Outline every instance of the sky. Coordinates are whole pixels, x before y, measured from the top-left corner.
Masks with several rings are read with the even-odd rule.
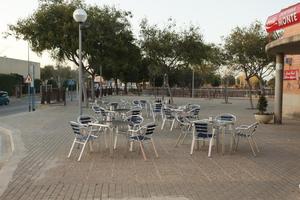
[[[139,24],[143,18],[147,18],[150,24],[156,24],[162,27],[170,17],[175,20],[178,27],[186,27],[192,24],[199,26],[206,42],[219,44],[222,43],[222,36],[227,36],[234,27],[239,26],[247,26],[256,20],[265,23],[267,17],[278,12],[282,9],[299,2],[295,0],[205,0],[118,0],[86,0],[86,4],[99,5],[106,5],[115,6],[116,8],[132,12],[133,16],[131,20],[133,31],[136,35],[139,33]],[[0,7],[2,10],[0,14],[0,56],[7,56],[5,57],[28,60],[28,46],[27,41],[17,40],[12,37],[4,39],[2,34],[8,30],[8,24],[15,24],[17,20],[30,16],[38,6],[38,0],[0,0]],[[46,52],[41,55],[37,55],[29,49],[29,59],[33,61],[40,62],[42,67],[49,64],[55,64],[55,61],[51,60],[49,54]]]

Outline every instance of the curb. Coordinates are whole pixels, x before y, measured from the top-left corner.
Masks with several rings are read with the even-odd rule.
[[[9,154],[5,160],[4,159],[4,164],[0,170],[0,178],[1,176],[0,183],[0,197],[6,189],[9,183],[10,182],[19,162],[25,155],[25,148],[21,138],[21,132],[18,130],[10,128],[5,128],[2,126],[0,126],[0,134],[4,134],[9,137],[10,143],[10,149]]]

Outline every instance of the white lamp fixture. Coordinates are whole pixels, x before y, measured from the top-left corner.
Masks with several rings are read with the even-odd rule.
[[[80,9],[76,9],[73,13],[73,17],[76,22],[81,23],[85,22],[87,18],[87,14],[84,9],[78,8]]]

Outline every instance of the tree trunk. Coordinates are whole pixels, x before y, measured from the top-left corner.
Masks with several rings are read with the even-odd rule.
[[[115,85],[116,91],[116,95],[118,95],[118,91],[119,93],[118,88],[118,83],[117,78],[113,79],[115,80]]]
[[[125,82],[124,85],[124,92],[127,96],[128,92],[127,87],[127,82]]]
[[[83,99],[83,105],[87,106],[85,107],[88,108],[88,101],[87,92],[87,88],[84,80],[83,79],[82,85]]]
[[[261,93],[261,95],[265,95],[265,87],[263,79],[259,78],[259,82]]]
[[[252,87],[249,79],[246,79],[247,85],[248,83],[249,91],[249,97],[251,109],[254,109],[252,95]]]
[[[91,98],[94,103],[95,100],[95,94],[94,85],[94,81],[95,75],[92,75],[91,82]]]

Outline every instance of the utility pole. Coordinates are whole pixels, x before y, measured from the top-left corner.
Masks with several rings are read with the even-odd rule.
[[[31,111],[31,94],[30,87],[30,83],[26,83],[28,84],[28,107],[30,113]],[[28,68],[28,76],[30,76],[30,68],[29,53],[29,41],[28,44],[28,64],[27,62],[28,66],[27,65]]]

